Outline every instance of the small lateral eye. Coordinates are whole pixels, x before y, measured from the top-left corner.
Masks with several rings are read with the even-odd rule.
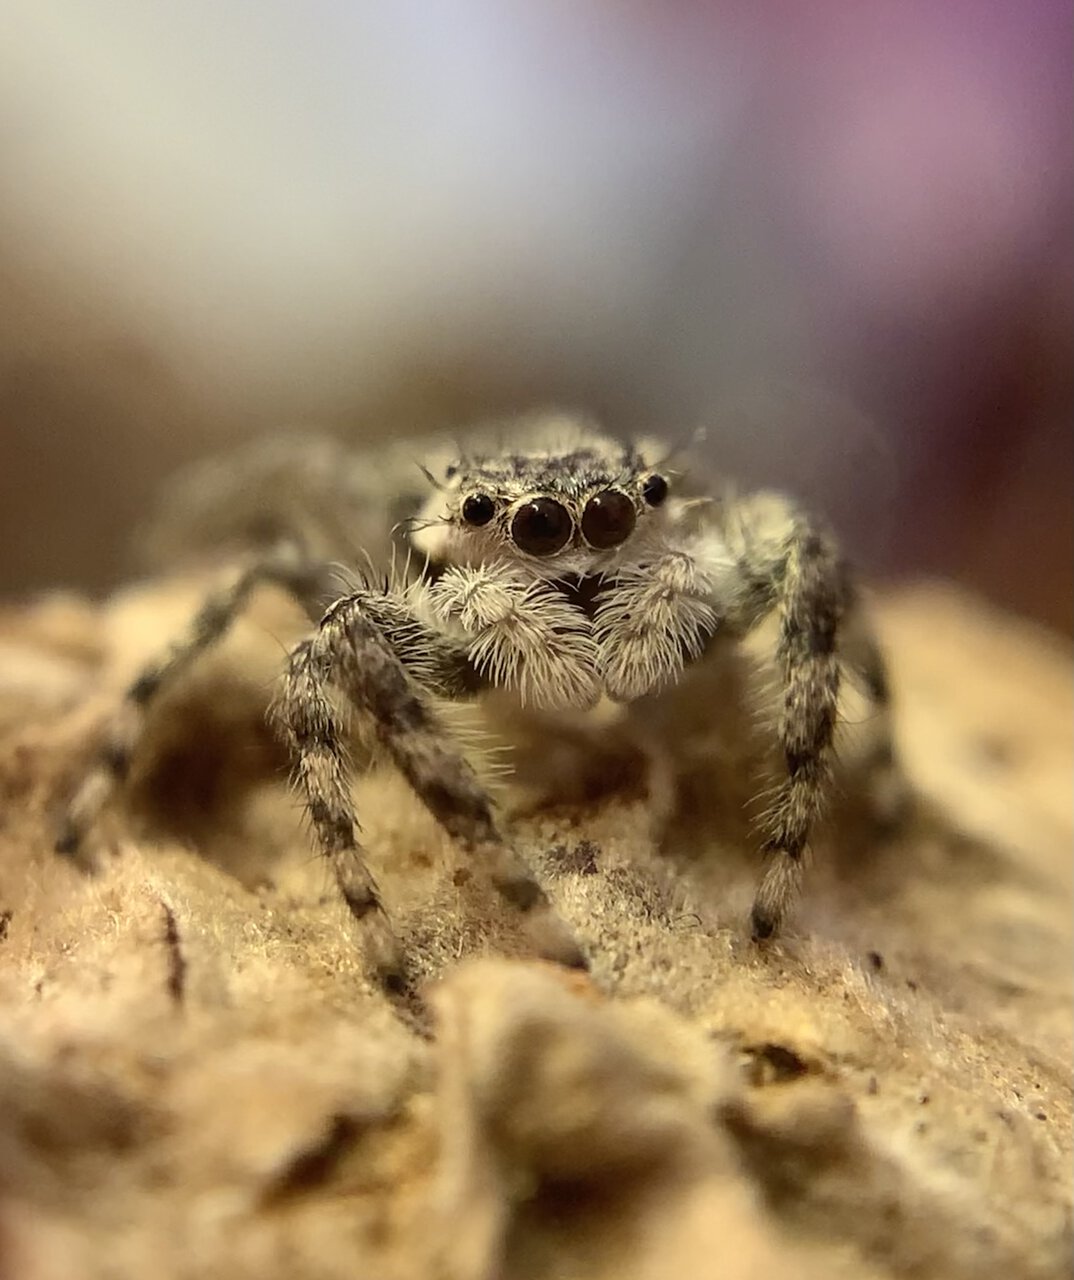
[[[641,490],[643,499],[649,506],[656,507],[661,505],[668,496],[668,482],[664,477],[658,474],[649,475],[644,481]]]
[[[582,516],[581,527],[584,538],[591,547],[598,549],[607,549],[619,545],[626,540],[634,529],[636,516],[634,504],[627,495],[617,490],[606,490],[595,495],[588,501]]]
[[[462,506],[462,518],[469,525],[479,527],[486,525],[491,521],[495,513],[495,504],[492,498],[486,494],[480,493],[466,497]]]
[[[512,539],[522,551],[535,556],[548,556],[560,551],[569,541],[573,532],[573,522],[570,514],[562,504],[552,498],[540,497],[530,500],[519,507],[512,521],[511,530]]]

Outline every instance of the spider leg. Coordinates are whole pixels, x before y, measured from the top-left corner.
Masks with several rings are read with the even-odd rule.
[[[754,938],[765,939],[779,932],[799,893],[803,861],[811,831],[828,796],[831,776],[832,741],[837,717],[841,674],[838,647],[841,623],[848,606],[848,578],[836,546],[828,535],[779,496],[760,494],[732,505],[724,536],[737,563],[741,589],[726,624],[743,635],[775,609],[780,619],[776,656],[782,679],[782,700],[777,732],[787,771],[766,816],[765,850],[769,856],[750,915]],[[866,648],[863,653],[873,667],[874,692],[886,696],[886,683],[878,650]]]
[[[908,807],[910,800],[909,790],[897,756],[894,738],[891,690],[885,660],[853,582],[846,582],[846,613],[841,627],[840,652],[844,669],[864,695],[871,710],[868,723],[868,748],[862,763],[867,779],[867,787],[872,810],[880,827],[889,828],[896,826]]]
[[[316,634],[292,651],[274,714],[294,758],[296,778],[304,794],[322,853],[331,865],[341,893],[353,916],[363,924],[375,970],[389,987],[403,982],[402,956],[357,836],[358,827],[344,746],[344,723],[330,696],[334,690],[368,721],[377,739],[418,796],[450,836],[467,847],[502,899],[525,919],[527,930],[543,955],[570,966],[585,965],[579,949],[555,915],[548,898],[522,860],[505,844],[495,822],[489,797],[436,710],[429,692],[460,699],[477,691],[484,683],[470,662],[465,642],[449,639],[412,615],[402,597],[362,591],[341,599],[327,611]]]
[[[54,849],[64,855],[76,858],[98,817],[127,775],[145,730],[149,708],[158,695],[184,673],[197,657],[222,637],[258,586],[271,583],[288,590],[315,621],[326,586],[321,568],[308,562],[292,543],[283,544],[245,570],[233,584],[209,597],[192,620],[185,635],[172,644],[166,652],[146,666],[125,693],[121,706],[108,726],[96,758],[66,808]]]

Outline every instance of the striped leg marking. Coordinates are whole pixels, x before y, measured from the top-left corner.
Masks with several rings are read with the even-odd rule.
[[[106,729],[104,744],[65,810],[55,848],[58,853],[77,860],[86,838],[102,812],[128,774],[143,738],[149,708],[160,693],[174,683],[204,651],[219,640],[242,610],[255,589],[263,583],[273,583],[290,591],[308,614],[316,618],[323,589],[322,574],[303,560],[293,548],[286,547],[248,568],[231,586],[209,597],[193,619],[185,635],[171,645],[167,652],[147,666],[126,691],[122,704]]]
[[[428,688],[462,697],[476,689],[479,680],[468,667],[465,650],[406,614],[399,600],[364,592],[340,600],[327,612],[315,636],[292,651],[274,714],[294,759],[296,779],[304,795],[321,850],[332,867],[343,898],[369,938],[374,968],[387,983],[402,981],[402,957],[360,845],[344,744],[344,725],[330,695],[335,689],[371,724],[375,735],[419,798],[449,834],[469,849],[504,901],[526,918],[526,926],[542,953],[567,965],[583,964],[580,951],[556,917],[544,892],[524,863],[504,843],[493,817],[489,797],[435,710]]]

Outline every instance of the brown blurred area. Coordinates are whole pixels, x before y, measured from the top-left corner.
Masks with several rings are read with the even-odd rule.
[[[0,204],[0,592],[19,597],[56,585],[103,591],[131,572],[130,538],[162,478],[180,463],[261,432],[304,423],[363,443],[553,402],[593,410],[618,432],[659,430],[679,438],[704,425],[715,461],[750,482],[787,486],[828,512],[871,575],[946,574],[1055,629],[1074,631],[1070,88],[1066,9],[1038,5],[1035,25],[995,6],[951,6],[942,22],[915,4],[887,31],[822,4],[807,25],[777,5],[769,21],[738,5],[672,6],[663,27],[635,12],[584,19],[565,9],[523,5],[512,19],[475,4],[469,31],[328,30],[298,68],[277,65],[289,34],[280,6],[266,6],[253,53],[242,25],[195,5],[183,39],[169,46],[167,9],[114,3],[61,29],[22,12],[20,65],[0,97],[13,146]],[[329,93],[306,103],[310,84],[347,82],[326,52],[334,33],[379,69],[357,106]],[[241,55],[253,69],[234,100],[213,92]],[[212,35],[219,65],[191,53]],[[294,135],[272,130],[295,114]],[[111,98],[84,93],[109,83]]]

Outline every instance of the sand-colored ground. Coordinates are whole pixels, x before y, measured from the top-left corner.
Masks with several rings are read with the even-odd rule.
[[[271,677],[295,620],[266,599],[157,715],[152,759],[102,830],[98,875],[87,877],[49,851],[57,801],[76,775],[101,714],[139,662],[175,631],[202,584],[176,580],[132,590],[100,608],[62,598],[3,613],[0,631],[0,1278],[208,1277],[517,1280],[791,1277],[1052,1277],[1071,1273],[1072,682],[1069,648],[939,586],[886,596],[876,608],[898,695],[898,742],[915,798],[912,813],[886,841],[856,811],[850,782],[817,857],[793,935],[759,952],[743,927],[756,872],[740,817],[741,753],[719,698],[700,709],[723,729],[702,747],[692,736],[698,700],[667,715],[690,775],[671,787],[665,769],[608,729],[600,751],[579,730],[518,745],[519,781],[502,792],[513,833],[593,960],[589,979],[531,961],[450,845],[391,773],[377,770],[357,784],[364,830],[378,876],[422,983],[420,998],[395,1007],[365,979],[359,942],[311,848],[262,717]]]

